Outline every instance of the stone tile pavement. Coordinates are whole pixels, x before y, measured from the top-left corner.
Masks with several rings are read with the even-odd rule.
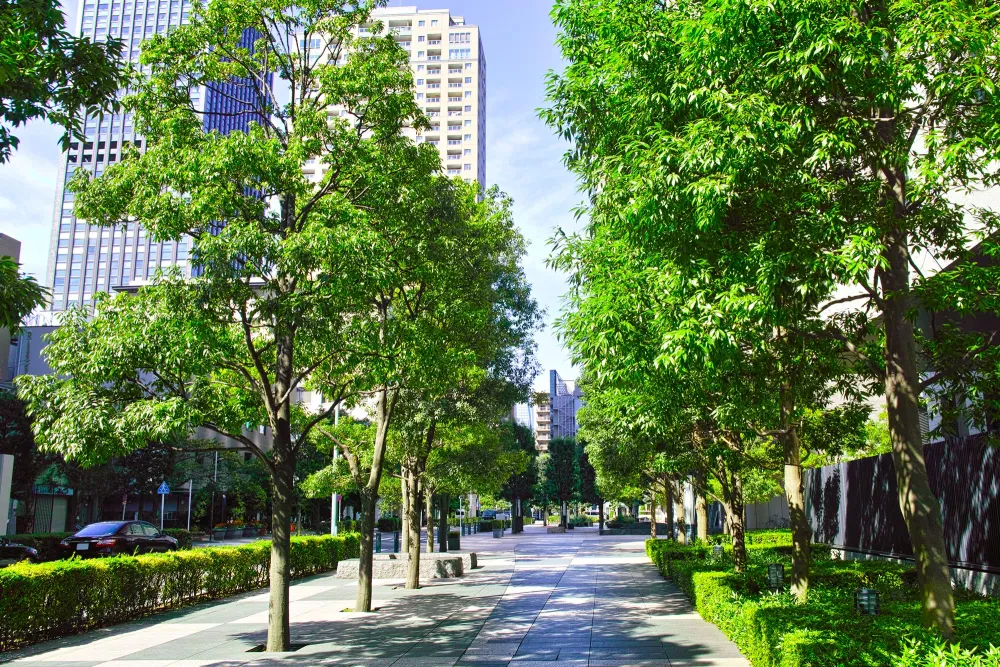
[[[405,591],[401,581],[378,581],[374,590],[376,611],[369,614],[342,611],[353,606],[355,583],[323,575],[296,582],[291,588],[292,640],[306,645],[292,654],[247,653],[266,639],[267,593],[262,591],[164,613],[144,620],[40,644],[22,651],[0,654],[0,661],[21,667],[261,667],[273,665],[328,665],[370,667],[449,667],[458,665],[528,667],[574,665],[597,667],[661,666],[750,667],[735,646],[716,628],[702,620],[673,585],[663,580],[644,555],[641,538],[599,537],[593,529],[548,535],[542,527],[528,527],[522,535],[495,540],[485,534],[463,538],[463,548],[478,551],[480,568],[460,579],[431,581],[418,591]]]

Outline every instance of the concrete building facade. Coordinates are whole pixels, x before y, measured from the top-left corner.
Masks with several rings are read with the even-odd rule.
[[[539,451],[547,451],[549,440],[556,438],[575,438],[578,430],[577,415],[583,404],[583,392],[573,381],[564,381],[556,370],[549,370],[549,392],[536,392],[533,399],[536,446]]]
[[[379,8],[373,13],[372,22],[355,30],[357,37],[370,37],[388,32],[409,56],[414,79],[416,101],[430,122],[430,129],[418,133],[414,128],[406,128],[403,133],[417,143],[426,143],[437,147],[445,174],[485,187],[486,181],[486,61],[479,27],[465,23],[464,17],[451,15],[448,9],[418,9],[413,6]],[[320,181],[327,168],[320,160],[310,160],[305,167],[305,173],[315,182]],[[322,39],[314,39],[306,47],[319,51],[324,51]],[[331,116],[347,116],[347,111],[334,105],[329,112]]]

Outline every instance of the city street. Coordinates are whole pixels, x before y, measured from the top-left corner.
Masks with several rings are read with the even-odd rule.
[[[750,665],[718,629],[702,620],[673,585],[663,580],[643,552],[642,538],[599,537],[593,528],[562,534],[546,534],[541,526],[529,526],[524,534],[495,540],[487,534],[463,538],[463,549],[478,552],[480,568],[460,579],[436,580],[417,591],[406,591],[399,581],[377,581],[374,592],[376,611],[368,615],[343,611],[353,606],[355,583],[335,579],[331,573],[296,582],[292,588],[292,641],[303,646],[289,655],[247,653],[266,640],[267,594],[263,591],[174,611],[140,621],[49,642],[2,657],[16,665],[46,667],[184,667],[258,665],[281,663],[380,666],[519,665],[565,664],[616,667],[636,665],[743,667]]]

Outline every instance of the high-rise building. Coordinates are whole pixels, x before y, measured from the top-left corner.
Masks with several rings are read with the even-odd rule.
[[[379,21],[409,55],[414,78],[416,101],[428,118],[431,128],[418,134],[414,129],[408,128],[403,132],[417,143],[428,143],[438,148],[445,174],[485,186],[486,76],[486,60],[478,26],[466,24],[463,16],[454,16],[446,9],[421,10],[411,6],[381,8],[373,12],[372,23]],[[317,181],[321,179],[326,167],[317,159],[306,165],[305,173]],[[356,36],[374,36],[374,27],[370,24],[356,29]],[[346,115],[346,111],[334,106],[330,113]],[[322,40],[316,39],[313,47],[319,48]]]
[[[64,187],[77,168],[84,168],[98,177],[109,164],[116,163],[127,145],[145,148],[144,138],[136,133],[130,113],[86,117],[83,124],[84,142],[73,138],[63,159],[58,182],[46,282],[52,287],[51,308],[60,311],[73,304],[89,304],[97,292],[148,280],[159,267],[178,266],[188,276],[191,272],[189,257],[193,245],[191,238],[159,243],[151,242],[142,227],[131,222],[125,229],[110,229],[92,225],[74,216],[74,195]],[[123,39],[123,55],[133,61],[138,59],[142,40],[154,34],[164,34],[169,27],[188,23],[189,0],[80,0],[75,34],[97,40],[113,37]],[[205,129],[224,133],[246,127],[251,117],[228,114],[228,107],[253,92],[237,80],[212,90],[203,88],[191,92],[195,108],[204,114]],[[254,33],[246,31],[243,45],[252,47]]]
[[[575,383],[563,380],[556,370],[549,370],[549,392],[539,392],[534,395],[534,412],[536,449],[547,452],[549,440],[556,438],[575,438],[578,430],[577,414],[583,403],[583,392]]]

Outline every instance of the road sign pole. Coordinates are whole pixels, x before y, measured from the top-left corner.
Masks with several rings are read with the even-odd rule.
[[[336,490],[332,493],[331,504],[331,535],[336,536],[338,533],[337,521],[339,513],[338,495]],[[336,468],[338,456],[338,448],[335,443],[333,446],[333,459],[334,475],[336,472]],[[334,415],[335,427],[339,424],[339,415],[340,407],[339,402],[336,406]]]
[[[192,478],[188,483],[189,487],[188,502],[187,530],[190,531],[191,519],[191,506],[192,498],[193,482]]]
[[[161,494],[161,533],[164,528],[164,520],[165,498],[165,494]]]

